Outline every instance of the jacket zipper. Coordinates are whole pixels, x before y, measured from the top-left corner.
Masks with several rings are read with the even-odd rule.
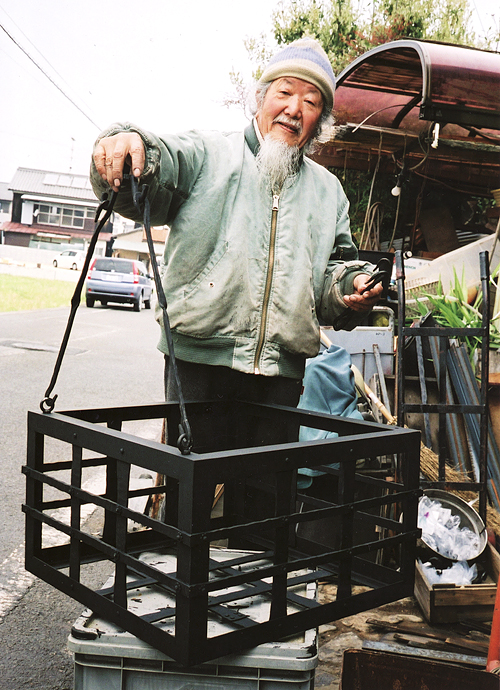
[[[280,196],[274,193],[273,198],[270,239],[268,262],[268,267],[266,281],[259,334],[259,338],[257,344],[254,361],[254,373],[260,375],[259,362],[264,344],[268,310],[274,266],[276,237],[277,219],[279,207],[279,202]]]

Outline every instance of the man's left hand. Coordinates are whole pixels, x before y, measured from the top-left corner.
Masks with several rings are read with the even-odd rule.
[[[361,294],[363,290],[370,281],[371,276],[367,274],[358,274],[354,279],[353,288],[354,286],[354,292],[350,295],[344,296],[344,303],[354,311],[368,311],[380,300],[383,291],[383,287],[381,283],[377,283],[374,287]]]

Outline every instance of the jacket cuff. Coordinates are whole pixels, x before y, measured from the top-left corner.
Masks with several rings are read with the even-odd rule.
[[[371,275],[375,269],[371,263],[358,261],[349,261],[338,264],[334,267],[325,283],[324,295],[322,301],[320,315],[323,321],[337,329],[351,330],[364,320],[368,312],[355,312],[349,309],[343,299],[344,295],[352,294],[354,288],[353,284],[355,277],[361,274]],[[344,317],[340,320],[341,326],[337,326],[340,317]]]

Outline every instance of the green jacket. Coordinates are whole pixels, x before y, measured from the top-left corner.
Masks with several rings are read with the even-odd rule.
[[[319,320],[332,325],[345,311],[344,294],[351,294],[354,276],[361,272],[370,272],[371,264],[359,263],[349,228],[348,201],[337,178],[320,165],[304,157],[297,173],[287,179],[279,197],[274,197],[260,183],[255,157],[259,144],[252,124],[243,133],[191,132],[159,138],[130,124],[117,124],[102,134],[100,138],[126,130],[139,132],[146,146],[146,165],[141,182],[148,184],[152,225],[170,225],[170,231],[165,248],[162,280],[166,296],[176,356],[188,361],[227,366],[243,372],[301,378],[305,360],[319,352]],[[124,183],[114,210],[125,216],[140,221]],[[95,193],[100,196],[107,188],[92,165],[91,178]],[[346,329],[353,328],[364,315],[353,312]],[[158,348],[167,354],[166,338],[163,333]]]

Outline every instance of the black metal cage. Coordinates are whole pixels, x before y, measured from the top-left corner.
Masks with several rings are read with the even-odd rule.
[[[187,667],[275,640],[413,594],[419,487],[420,432],[289,408],[234,400],[185,403],[191,421],[199,420],[212,431],[219,450],[182,455],[175,447],[137,437],[123,430],[129,421],[165,419],[175,429],[180,414],[176,403],[71,411],[49,414],[29,412],[26,476],[26,569],[91,609]],[[263,420],[282,427],[290,442],[274,445],[234,448],[234,430]],[[336,494],[319,498],[297,489],[297,470],[304,467],[316,469],[335,483]],[[95,591],[86,581],[86,565],[107,560],[114,577],[114,587]],[[397,458],[395,478],[359,472],[361,459],[389,456]],[[136,613],[133,600],[144,587],[164,591],[166,604],[146,613]],[[336,600],[325,603],[304,595],[299,585],[325,580],[337,584]],[[137,496],[162,496],[164,508],[160,517],[130,509],[129,500]],[[134,491],[129,485],[132,465],[163,478],[158,485]],[[269,600],[268,619],[258,622],[245,612],[245,604],[256,594]],[[100,466],[105,473],[106,489],[98,495],[82,488],[85,474]],[[222,565],[211,557],[211,546],[215,543],[246,550]],[[337,437],[305,442],[297,442],[300,425],[337,433]],[[98,509],[103,515],[102,535],[87,530],[84,516]],[[143,553],[169,554],[168,566],[152,565]],[[215,488],[224,486],[223,507],[216,515],[213,510]],[[45,537],[49,527],[63,540],[56,545]],[[215,634],[210,620],[224,621],[224,632]]]

